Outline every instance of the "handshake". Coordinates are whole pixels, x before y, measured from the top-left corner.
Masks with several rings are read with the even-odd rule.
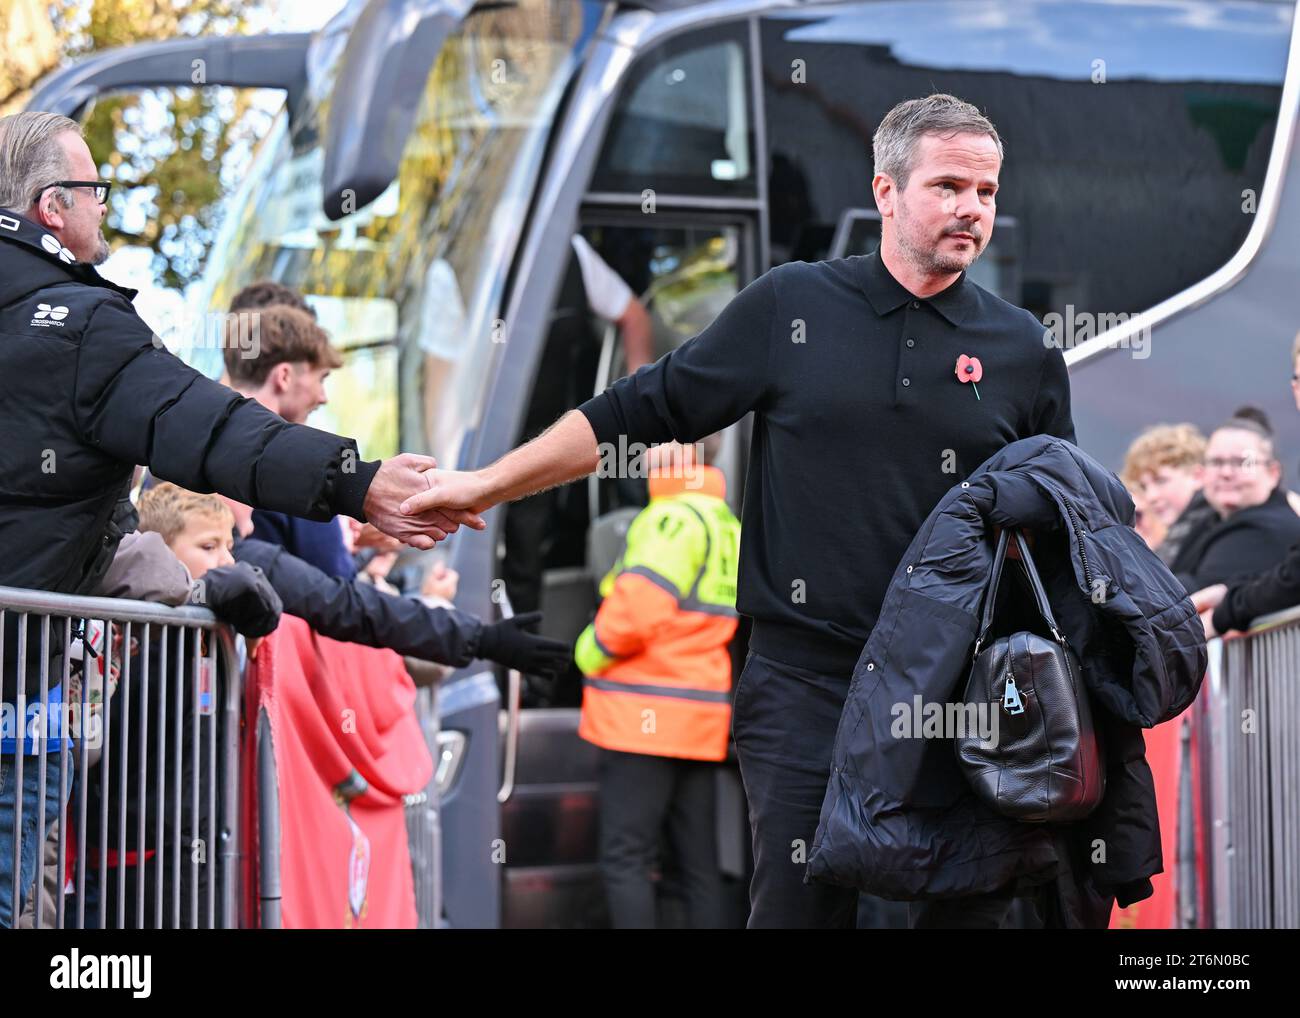
[[[487,525],[478,514],[495,503],[486,497],[486,487],[477,473],[439,470],[433,457],[404,453],[382,462],[367,491],[364,505],[367,518],[378,530],[418,549],[429,549],[463,525],[479,531]]]
[[[433,458],[405,453],[382,463],[364,500],[367,517],[378,529],[417,548],[427,549],[463,525],[482,530],[485,525],[479,514],[497,503],[509,501],[578,479],[598,470],[600,452],[594,432],[581,410],[571,410],[539,437],[480,470],[467,472],[437,469]]]

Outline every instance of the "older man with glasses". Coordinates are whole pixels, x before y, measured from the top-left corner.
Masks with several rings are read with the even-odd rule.
[[[381,461],[363,462],[353,441],[287,421],[199,373],[165,350],[131,305],[136,291],[115,285],[94,270],[109,254],[102,230],[110,184],[101,180],[78,123],[56,114],[28,112],[0,119],[0,383],[5,387],[0,414],[0,585],[83,595],[96,592],[123,534],[135,529],[136,517],[128,493],[135,465],[144,463],[158,477],[201,492],[217,491],[242,503],[311,519],[352,516],[417,547],[428,548],[461,525],[484,526],[474,513],[433,509],[416,517],[401,515],[400,502],[427,488],[432,458],[404,455]],[[0,926],[9,926],[14,913],[15,837],[21,842],[18,898],[31,886],[37,849],[58,813],[58,754],[49,754],[43,773],[37,757],[0,756]],[[39,692],[39,654],[30,652],[20,676],[16,612],[6,612],[3,624],[3,695],[12,704],[20,687],[33,703]],[[44,772],[47,797],[42,812],[38,785]],[[16,832],[17,802],[22,801],[23,831]]]

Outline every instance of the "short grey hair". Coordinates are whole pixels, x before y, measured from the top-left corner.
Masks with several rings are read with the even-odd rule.
[[[882,120],[873,137],[873,154],[875,173],[889,175],[900,190],[904,189],[914,165],[917,142],[925,135],[937,135],[947,138],[964,132],[989,135],[997,145],[999,160],[1003,159],[1003,146],[995,127],[975,106],[949,94],[933,94],[926,97],[904,101],[893,107]]]
[[[0,118],[0,206],[21,213],[30,207],[38,190],[57,180],[66,178],[70,172],[67,155],[56,139],[64,132],[71,131],[82,137],[82,128],[77,122],[61,115],[43,112],[29,111]],[[55,191],[64,207],[72,207],[75,201],[69,189],[59,188]]]

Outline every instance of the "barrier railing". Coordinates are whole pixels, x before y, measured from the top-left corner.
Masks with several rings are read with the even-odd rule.
[[[226,928],[281,925],[281,803],[270,729],[255,699],[231,632],[206,609],[0,587],[0,671],[4,692],[0,767],[0,925],[72,928]],[[435,929],[441,912],[439,788],[436,773],[423,790],[403,797],[418,925]],[[427,687],[418,693],[414,712],[431,753],[438,753],[437,691]],[[11,902],[22,902],[15,922]]]
[[[437,766],[424,791],[406,797],[405,801],[408,835],[419,925],[421,929],[438,929],[442,911],[441,879],[442,871],[440,800]],[[422,688],[417,696],[416,715],[430,751],[436,761],[440,753],[439,742],[440,727],[435,688]]]
[[[0,893],[0,921],[13,925],[12,903],[23,902],[16,925],[71,927],[234,927],[237,921],[241,677],[230,633],[208,610],[0,587],[0,658],[5,692],[3,766],[12,769],[13,782],[0,782],[0,847],[7,886]]]
[[[1196,838],[1204,864],[1184,896],[1198,901],[1198,925],[1222,928],[1300,928],[1300,611],[1299,607],[1257,619],[1248,633],[1210,642],[1210,669],[1193,714],[1192,736],[1196,749],[1188,775],[1194,788],[1190,835]]]

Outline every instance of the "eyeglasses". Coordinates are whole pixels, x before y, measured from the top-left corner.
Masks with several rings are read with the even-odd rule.
[[[36,192],[32,202],[38,202],[45,191],[52,187],[75,188],[87,187],[94,189],[95,199],[101,205],[106,204],[107,198],[113,182],[104,180],[90,181],[64,180],[46,185]]]
[[[1239,469],[1245,471],[1253,469],[1258,466],[1271,464],[1273,459],[1250,455],[1246,455],[1238,457],[1216,457],[1204,459],[1204,466],[1212,470],[1231,469],[1235,470]]]

